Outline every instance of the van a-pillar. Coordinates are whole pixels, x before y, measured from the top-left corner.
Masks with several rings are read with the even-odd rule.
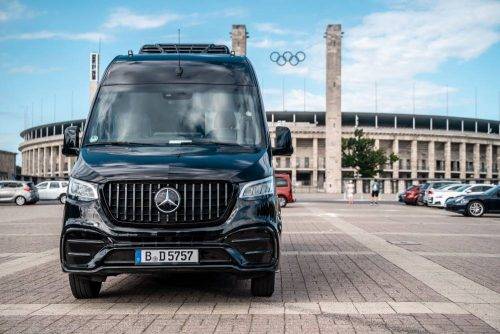
[[[326,122],[325,157],[326,155],[325,168],[326,175],[325,190],[329,193],[341,193],[342,170],[341,169],[341,43],[342,33],[340,24],[332,24],[327,26],[325,37],[326,41]]]

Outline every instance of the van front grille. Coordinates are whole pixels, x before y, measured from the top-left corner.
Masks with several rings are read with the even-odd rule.
[[[105,184],[102,191],[102,195],[111,217],[120,222],[133,223],[167,224],[184,223],[207,223],[215,221],[223,217],[232,204],[235,188],[232,183],[221,181],[153,181],[142,182],[130,181],[113,181]],[[155,202],[155,197],[158,191],[166,187],[176,189],[180,199],[178,208],[174,212],[167,213],[160,211]]]

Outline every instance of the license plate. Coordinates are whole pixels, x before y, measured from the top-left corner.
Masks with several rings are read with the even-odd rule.
[[[197,249],[135,249],[135,264],[144,264],[183,263],[199,263],[199,254]]]

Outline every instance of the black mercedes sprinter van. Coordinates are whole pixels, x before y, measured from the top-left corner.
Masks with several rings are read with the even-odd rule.
[[[68,273],[71,290],[76,299],[97,297],[107,276],[125,273],[197,272],[208,271],[228,273],[251,279],[252,294],[256,296],[271,296],[274,290],[275,272],[278,266],[281,217],[275,190],[272,162],[272,155],[288,155],[293,152],[290,130],[284,127],[276,127],[276,144],[272,147],[256,76],[248,58],[231,54],[225,45],[191,45],[158,44],[144,46],[138,55],[117,56],[107,68],[95,97],[82,136],[76,127],[65,128],[63,151],[65,155],[78,157],[71,174],[67,195],[60,245],[60,258],[63,271]]]

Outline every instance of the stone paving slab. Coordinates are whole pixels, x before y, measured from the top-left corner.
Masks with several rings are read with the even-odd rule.
[[[275,294],[270,298],[255,298],[250,295],[250,282],[222,275],[122,275],[110,278],[104,284],[100,299],[76,301],[70,293],[66,275],[61,273],[57,255],[43,263],[28,260],[43,257],[43,252],[58,247],[62,205],[49,205],[24,207],[0,206],[0,263],[11,272],[0,269],[0,332],[53,333],[121,333],[125,332],[176,333],[247,333],[251,332],[290,333],[430,332],[494,333],[500,326],[500,305],[497,301],[500,283],[497,273],[500,247],[500,221],[492,215],[481,219],[466,218],[436,209],[387,204],[376,206],[321,202],[297,203],[283,209],[284,224],[280,270],[277,275]],[[418,240],[423,248],[388,244],[388,240]],[[351,225],[361,230],[354,231]]]
[[[403,333],[497,333],[494,329],[472,315],[468,315],[417,314],[413,315],[395,314],[349,315],[325,314],[305,314],[266,315],[260,314],[230,315],[206,315],[202,314],[178,315],[108,315],[104,314],[92,316],[43,316],[21,317],[14,316],[0,317],[0,331],[7,333],[120,333],[128,332],[133,333],[309,333]]]

